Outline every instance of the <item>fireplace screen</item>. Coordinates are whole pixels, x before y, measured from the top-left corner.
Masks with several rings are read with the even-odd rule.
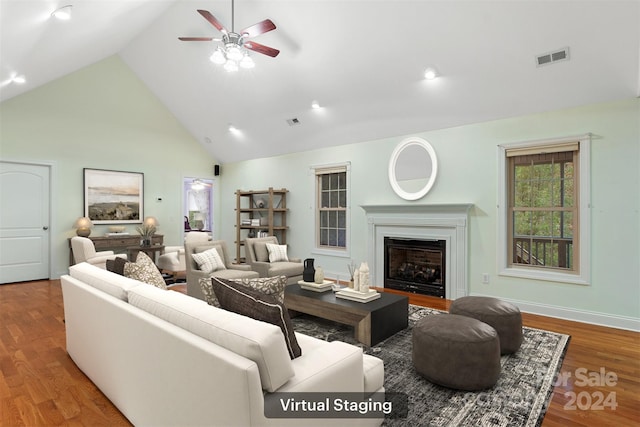
[[[384,241],[385,287],[400,290],[445,298],[445,250],[446,240],[422,240],[404,239],[385,237]]]

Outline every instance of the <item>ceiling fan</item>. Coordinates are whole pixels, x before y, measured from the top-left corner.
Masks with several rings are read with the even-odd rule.
[[[254,51],[268,56],[275,57],[279,54],[279,50],[257,43],[248,39],[276,29],[275,25],[269,18],[243,29],[239,32],[235,32],[234,25],[234,0],[232,0],[232,26],[230,32],[207,10],[198,9],[197,12],[201,15],[222,34],[222,38],[204,37],[178,37],[182,41],[219,41],[221,43],[210,57],[211,61],[217,64],[224,64],[224,68],[228,71],[236,71],[238,67],[247,68],[253,68],[255,65],[246,49]]]
[[[206,181],[199,178],[195,178],[192,182],[191,185],[191,189],[197,191],[199,191],[212,186],[212,183],[206,182]]]

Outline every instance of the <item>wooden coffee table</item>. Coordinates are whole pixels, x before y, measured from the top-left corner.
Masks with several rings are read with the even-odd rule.
[[[285,305],[289,310],[308,314],[354,327],[354,336],[360,342],[369,347],[408,327],[408,297],[382,292],[379,299],[364,303],[337,298],[331,290],[324,292],[317,292],[302,289],[298,283],[285,287]]]

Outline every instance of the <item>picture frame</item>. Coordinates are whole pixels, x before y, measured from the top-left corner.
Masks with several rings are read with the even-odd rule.
[[[83,173],[84,201],[84,216],[90,218],[94,224],[123,224],[142,223],[144,216],[144,173],[84,168]]]

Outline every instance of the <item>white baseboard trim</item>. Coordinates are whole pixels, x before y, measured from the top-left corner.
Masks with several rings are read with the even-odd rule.
[[[541,315],[573,321],[639,332],[640,332],[640,318],[603,313],[569,308],[518,300],[515,300],[501,297],[500,299],[507,301],[519,307],[522,312]],[[472,294],[476,296],[488,296],[495,297],[490,295]]]

